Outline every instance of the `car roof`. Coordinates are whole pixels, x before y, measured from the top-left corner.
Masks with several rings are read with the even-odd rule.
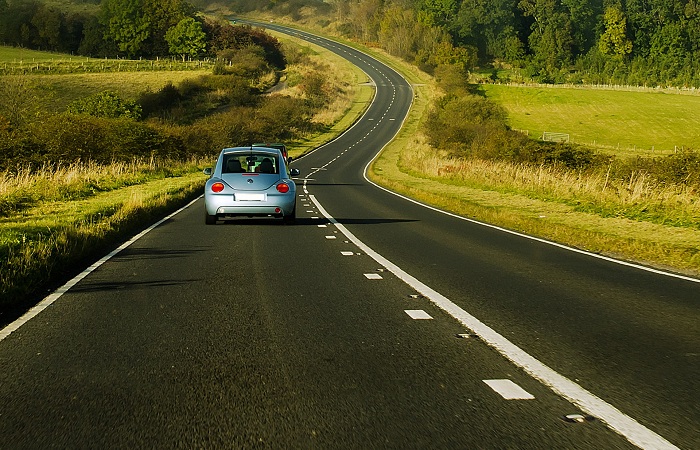
[[[279,148],[286,148],[285,144],[281,143],[256,143],[252,144],[252,147],[260,147]]]
[[[268,147],[232,147],[230,148],[225,148],[221,151],[226,154],[233,153],[243,153],[248,152],[248,153],[252,152],[261,153],[272,153],[277,154],[281,153],[279,149]]]

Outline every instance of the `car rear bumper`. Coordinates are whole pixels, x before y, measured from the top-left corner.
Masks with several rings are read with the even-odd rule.
[[[278,217],[291,215],[294,211],[295,205],[295,198],[291,196],[280,197],[274,198],[274,203],[269,201],[265,202],[243,201],[239,202],[231,201],[230,196],[226,199],[218,200],[215,195],[205,199],[205,206],[208,214],[214,216],[222,217],[231,216],[278,216]]]

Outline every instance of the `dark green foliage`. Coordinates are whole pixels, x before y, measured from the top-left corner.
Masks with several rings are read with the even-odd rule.
[[[178,89],[171,82],[166,85],[157,92],[148,92],[141,94],[138,100],[145,118],[154,116],[159,113],[170,110],[179,105],[183,98]]]
[[[280,70],[286,68],[286,60],[281,47],[281,43],[275,38],[267,33],[263,30],[253,28],[247,25],[233,26],[228,23],[208,21],[204,23],[204,31],[209,37],[209,42],[208,44],[210,55],[226,59],[226,54],[220,55],[229,50],[241,50],[252,46],[261,48],[263,53],[264,59],[273,67]]]
[[[217,57],[222,53],[232,50],[238,52],[251,47],[260,49],[262,57],[270,67],[280,70],[285,68],[286,62],[279,41],[261,29],[256,29],[249,26],[234,26],[223,20],[203,19],[189,2],[182,0],[102,0],[100,15],[70,13],[34,0],[0,0],[0,43],[35,49],[64,52],[96,57],[154,58],[175,55],[182,58]]]
[[[68,107],[68,111],[75,114],[85,114],[96,117],[115,118],[128,118],[138,120],[141,116],[141,106],[135,102],[122,100],[117,94],[113,92],[105,91],[83,99],[76,100]]]
[[[14,170],[29,167],[39,167],[42,156],[45,152],[44,144],[36,139],[26,134],[6,129],[0,129],[0,171],[7,170]]]
[[[168,42],[170,54],[182,56],[183,62],[187,57],[196,58],[204,53],[206,46],[206,35],[202,29],[201,23],[190,17],[182,19],[176,26],[169,28],[165,35],[165,40]]]
[[[117,161],[131,161],[134,157],[181,158],[186,155],[185,147],[176,136],[172,136],[156,127],[124,118],[111,119],[66,113],[48,117],[35,131],[36,142],[40,142],[42,146],[36,153],[30,156],[29,161],[33,166],[64,164],[79,161],[94,161],[100,163],[109,163]]]
[[[217,111],[234,106],[246,106],[255,105],[257,101],[256,91],[251,87],[251,79],[233,75],[213,75],[201,77],[195,80],[186,80],[178,86],[168,84],[156,93],[148,92],[141,94],[137,102],[142,107],[144,118],[158,118],[180,124],[191,124],[198,119]]]
[[[235,11],[245,12],[255,10],[278,13],[287,17],[300,15],[302,10],[306,11],[305,20],[312,14],[316,23],[332,22],[335,30],[357,40],[379,46],[428,72],[451,58],[443,53],[447,48],[455,55],[476,53],[482,69],[490,66],[522,69],[513,74],[515,79],[548,83],[593,83],[700,87],[700,7],[697,0],[636,0],[614,1],[590,0],[419,0],[412,1],[344,0],[329,2],[314,0],[282,0],[271,2],[256,2],[252,0],[236,0],[232,4]],[[466,62],[465,71],[474,68],[473,58],[463,55],[458,58]]]
[[[612,167],[612,175],[622,179],[628,179],[633,173],[643,173],[662,183],[690,186],[700,190],[700,153],[696,151],[687,150],[669,156],[653,158],[646,158],[640,157],[627,160],[618,160]]]
[[[448,94],[436,101],[422,126],[431,146],[457,158],[475,158],[493,160],[502,160],[520,164],[554,166],[578,172],[594,172],[627,183],[642,174],[662,184],[684,185],[700,190],[700,154],[696,151],[684,151],[665,157],[649,158],[641,157],[625,159],[598,153],[585,147],[563,143],[552,143],[535,141],[518,132],[509,129],[506,125],[506,114],[500,107],[484,97],[472,94],[449,70],[442,69],[438,71],[437,79]]]

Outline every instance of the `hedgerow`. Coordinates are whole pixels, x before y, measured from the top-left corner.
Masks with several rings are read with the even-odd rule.
[[[700,189],[700,152],[688,150],[664,157],[650,157],[622,158],[600,153],[581,145],[537,141],[509,128],[505,111],[501,106],[476,93],[476,88],[467,86],[466,78],[446,68],[439,68],[436,79],[446,94],[436,100],[423,125],[423,131],[428,139],[428,143],[437,150],[445,152],[451,157],[506,161],[534,165],[558,166],[565,170],[584,172],[604,171],[607,177],[613,177],[618,180],[629,180],[642,173],[659,183],[691,186]]]

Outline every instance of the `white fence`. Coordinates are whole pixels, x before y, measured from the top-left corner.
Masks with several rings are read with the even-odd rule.
[[[544,131],[541,139],[544,141],[553,142],[564,142],[568,143],[570,140],[570,134],[565,133],[548,132]]]

